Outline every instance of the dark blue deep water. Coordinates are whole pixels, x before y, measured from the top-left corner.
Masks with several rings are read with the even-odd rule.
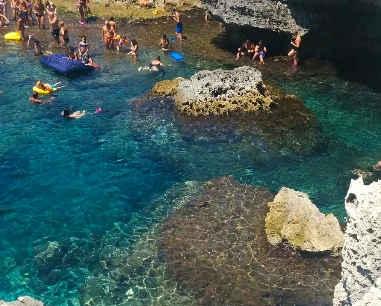
[[[0,134],[0,299],[12,300],[21,295],[29,295],[42,300],[48,305],[109,305],[96,295],[107,295],[118,282],[115,272],[99,272],[109,258],[129,258],[139,250],[138,244],[152,245],[147,234],[169,211],[174,204],[166,190],[191,188],[191,181],[204,181],[225,175],[232,175],[241,182],[256,185],[264,185],[276,193],[283,185],[307,193],[323,212],[332,212],[342,220],[345,215],[343,200],[350,181],[352,168],[372,166],[381,156],[380,94],[374,93],[366,87],[330,76],[314,76],[296,79],[288,78],[273,80],[286,92],[300,96],[316,117],[323,136],[318,148],[312,153],[303,155],[265,145],[248,144],[244,137],[233,138],[234,133],[216,138],[208,134],[185,138],[171,109],[152,106],[140,111],[135,110],[133,99],[143,96],[158,81],[179,76],[189,77],[200,69],[216,69],[220,64],[190,59],[178,64],[165,57],[163,63],[173,65],[166,68],[166,74],[137,73],[137,68],[151,59],[157,50],[145,49],[138,64],[129,58],[105,52],[99,47],[96,58],[101,67],[89,75],[73,78],[62,77],[42,67],[32,54],[19,44],[1,43],[0,48]],[[149,294],[140,292],[144,286],[151,289],[142,278],[146,272],[138,269],[119,295],[129,300],[128,305],[159,305],[160,296],[165,294],[152,289]],[[38,78],[51,83],[61,80],[66,87],[58,91],[54,101],[49,104],[36,105],[28,101],[32,86]],[[85,109],[89,114],[78,120],[65,120],[59,114],[66,105],[74,111]],[[189,300],[180,300],[177,305],[188,305]],[[99,106],[103,111],[98,114],[93,113]],[[174,285],[166,284],[165,288],[173,289]]]

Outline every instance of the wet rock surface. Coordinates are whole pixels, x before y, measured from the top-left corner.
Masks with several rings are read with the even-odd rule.
[[[269,206],[270,210],[266,217],[266,231],[268,240],[272,245],[276,245],[286,241],[291,247],[309,252],[329,252],[338,255],[343,245],[343,235],[337,218],[332,214],[324,215],[310,200],[307,194],[283,187],[276,196],[273,202],[269,202]]]
[[[179,285],[181,291],[192,292],[196,297],[199,305],[330,305],[333,294],[333,287],[339,276],[340,259],[331,257],[306,257],[285,247],[279,248],[272,247],[267,241],[264,224],[265,216],[268,210],[267,203],[275,197],[264,188],[240,184],[231,177],[223,177],[206,183],[204,193],[188,202],[185,207],[179,209],[163,223],[161,230],[161,252]]]

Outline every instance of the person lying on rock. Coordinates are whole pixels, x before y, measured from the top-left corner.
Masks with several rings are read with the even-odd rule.
[[[248,39],[247,39],[238,50],[236,57],[236,61],[240,59],[240,57],[247,56],[250,58],[252,58],[255,52],[255,44],[253,43]]]

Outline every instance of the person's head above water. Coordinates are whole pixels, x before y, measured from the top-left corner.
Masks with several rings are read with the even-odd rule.
[[[70,112],[69,108],[66,107],[63,111],[63,116],[66,117],[70,117]]]
[[[34,99],[37,99],[38,97],[38,93],[34,91],[33,90],[33,94],[32,95]]]

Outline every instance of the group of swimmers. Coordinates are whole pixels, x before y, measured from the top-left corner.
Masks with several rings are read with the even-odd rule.
[[[242,46],[238,48],[235,60],[239,60],[242,56],[248,56],[250,60],[254,61],[257,58],[259,58],[261,64],[264,64],[264,59],[267,52],[267,49],[262,40],[261,39],[257,45],[248,39],[242,44]],[[291,43],[291,49],[288,54],[292,61],[291,67],[296,68],[299,62],[301,49],[301,43],[302,39],[297,31],[292,33]]]

